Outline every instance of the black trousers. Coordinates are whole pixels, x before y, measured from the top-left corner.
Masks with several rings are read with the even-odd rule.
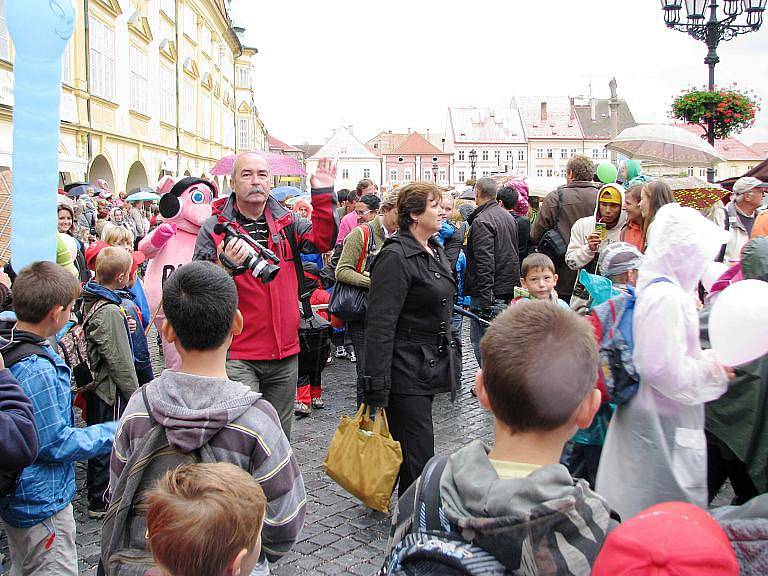
[[[434,437],[432,415],[432,404],[434,396],[401,395],[392,393],[389,398],[389,406],[386,413],[391,433],[394,439],[401,443],[403,459],[400,470],[398,488],[398,496],[402,496],[407,489],[421,474],[426,463],[434,454]]]
[[[759,494],[750,476],[746,465],[722,442],[716,437],[706,431],[708,464],[707,462],[709,503],[715,498],[727,479],[729,479],[735,494],[732,505],[742,505]]]
[[[109,481],[109,471],[110,453],[102,456],[92,458],[88,460],[86,481],[89,506],[99,507],[107,504],[106,498]],[[91,425],[118,420],[122,414],[127,404],[118,391],[116,401],[114,406],[109,405],[93,392],[85,392],[86,402],[86,424]]]
[[[358,321],[356,322],[346,322],[347,333],[354,349],[356,356],[356,405],[358,408],[363,401],[364,391],[365,355],[365,326],[363,322]]]

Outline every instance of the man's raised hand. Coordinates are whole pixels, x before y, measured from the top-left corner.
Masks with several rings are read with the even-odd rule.
[[[315,173],[310,180],[310,184],[313,189],[325,188],[334,186],[337,169],[333,161],[328,158],[322,158],[319,162]]]

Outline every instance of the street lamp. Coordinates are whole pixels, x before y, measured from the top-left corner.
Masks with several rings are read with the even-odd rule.
[[[477,158],[477,153],[475,149],[471,149],[469,152],[469,158],[471,170],[471,180],[475,180],[475,169]]]
[[[439,166],[437,162],[435,160],[432,165],[432,170],[433,178],[436,185],[437,182],[438,170]]]
[[[714,77],[715,67],[719,60],[716,49],[721,41],[728,41],[739,35],[758,30],[762,24],[763,16],[768,0],[722,0],[723,14],[719,18],[718,11],[718,0],[684,0],[688,22],[681,22],[681,13],[683,0],[660,0],[666,27],[684,32],[706,44],[708,52],[704,62],[709,67],[708,88],[710,92],[714,92]],[[714,146],[714,118],[710,117],[707,123],[707,141]],[[735,24],[736,19],[743,13],[747,13],[746,24]],[[708,181],[714,181],[714,168],[708,168]],[[709,19],[705,21],[707,10],[709,10]]]

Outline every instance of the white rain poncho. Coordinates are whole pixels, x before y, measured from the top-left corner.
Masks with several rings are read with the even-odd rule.
[[[707,506],[707,459],[704,429],[705,417],[704,404],[722,395],[727,388],[727,375],[711,350],[702,351],[699,339],[699,324],[694,291],[708,262],[714,259],[728,235],[693,209],[669,203],[657,212],[649,237],[648,250],[639,271],[637,298],[633,316],[634,362],[641,379],[637,396],[616,410],[609,427],[596,480],[596,490],[625,520],[655,504],[667,501],[686,501],[703,507]]]

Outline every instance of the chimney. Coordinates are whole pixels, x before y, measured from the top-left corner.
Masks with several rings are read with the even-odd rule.
[[[350,134],[354,135],[353,128],[354,128],[353,125],[348,125],[347,128],[350,133]]]
[[[547,105],[546,101],[542,101],[541,103],[540,110],[540,115],[542,123],[544,123],[547,119]]]
[[[591,114],[591,120],[594,122],[596,119],[596,99],[594,98],[590,98]]]

